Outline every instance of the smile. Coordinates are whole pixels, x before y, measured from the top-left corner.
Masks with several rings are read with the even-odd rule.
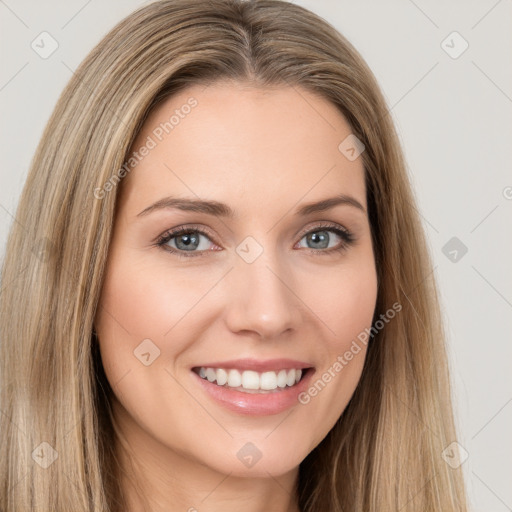
[[[278,392],[282,389],[296,385],[301,379],[304,370],[299,368],[295,369],[283,369],[276,371],[271,371],[259,372],[251,370],[245,370],[203,367],[193,369],[201,378],[217,385],[233,389],[244,392],[253,393]]]

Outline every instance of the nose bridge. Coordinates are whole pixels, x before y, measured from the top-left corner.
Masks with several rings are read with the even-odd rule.
[[[244,330],[257,332],[263,337],[271,337],[278,336],[287,330],[296,327],[299,316],[297,300],[289,287],[290,273],[285,270],[285,266],[276,249],[272,247],[265,247],[254,239],[247,237],[237,248],[237,254],[233,271],[231,272],[229,289],[230,297],[230,312],[228,316],[229,327],[234,331]]]

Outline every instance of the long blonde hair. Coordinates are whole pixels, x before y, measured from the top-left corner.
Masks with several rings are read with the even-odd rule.
[[[336,104],[366,148],[362,155],[366,175],[367,197],[379,284],[375,320],[397,301],[403,307],[398,315],[371,338],[360,384],[337,424],[300,465],[298,487],[300,508],[303,512],[466,511],[466,500],[461,470],[449,467],[442,458],[442,450],[456,439],[440,310],[428,251],[398,138],[382,95],[372,73],[352,45],[327,22],[304,8],[278,0],[210,0],[206,3],[188,0],[161,0],[141,8],[115,26],[79,66],[58,101],[35,154],[10,234],[3,268],[0,319],[1,400],[0,429],[0,510],[5,511],[79,512],[123,510],[123,498],[117,482],[119,467],[111,438],[115,435],[109,402],[112,391],[104,374],[93,331],[115,212],[117,188],[99,199],[97,191],[121,168],[137,133],[156,104],[192,84],[207,84],[223,78],[249,82],[262,87],[269,85],[301,86]]]

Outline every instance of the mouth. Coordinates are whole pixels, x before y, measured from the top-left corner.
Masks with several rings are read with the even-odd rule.
[[[190,368],[193,379],[208,399],[219,406],[237,414],[256,416],[264,416],[282,413],[287,410],[301,404],[299,397],[308,387],[316,370],[314,366],[310,363],[293,359],[283,358],[268,360],[261,360],[250,358],[225,361],[209,361]]]
[[[240,368],[232,368],[209,366],[192,367],[192,371],[198,375],[201,379],[205,380],[218,387],[240,392],[254,394],[269,394],[282,392],[295,387],[314,371],[313,367],[296,367],[264,371],[249,370]]]

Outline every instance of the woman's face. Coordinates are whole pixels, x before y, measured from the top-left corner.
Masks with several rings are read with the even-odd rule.
[[[261,477],[284,474],[296,468],[333,427],[354,392],[363,368],[365,345],[356,352],[353,343],[361,332],[370,327],[376,302],[377,282],[367,209],[363,163],[351,141],[351,128],[333,105],[300,87],[259,88],[221,81],[209,86],[193,86],[171,98],[152,112],[134,144],[122,183],[107,270],[96,323],[104,369],[115,394],[114,414],[137,456],[153,461],[162,469],[169,460],[204,466],[225,474]],[[168,232],[184,229],[182,235]]]

